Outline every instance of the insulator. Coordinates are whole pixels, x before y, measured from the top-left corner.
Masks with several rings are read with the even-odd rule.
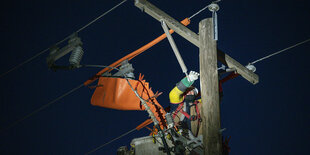
[[[53,46],[49,49],[50,51],[49,55],[52,55],[56,53],[59,49],[59,47],[55,46]]]
[[[134,79],[135,78],[134,73],[130,72],[131,73],[125,73],[126,77],[129,78],[133,78]]]
[[[134,73],[133,74],[134,68],[133,69],[132,64],[128,63],[128,60],[126,60],[122,62],[118,72],[112,75],[115,76],[123,76],[127,78],[131,78],[133,79],[135,78]]]
[[[69,63],[72,65],[79,65],[82,58],[84,52],[81,46],[76,46],[78,47],[74,48],[71,54],[69,59]]]
[[[212,17],[214,30],[214,40],[218,40],[218,27],[217,16],[217,12],[219,9],[218,3],[217,5],[216,3],[220,1],[215,1],[211,3],[208,7],[209,11],[213,12],[212,13]]]
[[[257,71],[256,70],[256,67],[254,65],[250,64],[249,64],[245,66],[246,68],[253,72]]]
[[[168,127],[168,129],[173,127],[174,125],[174,121],[172,117],[171,113],[166,113],[166,115],[165,115]]]

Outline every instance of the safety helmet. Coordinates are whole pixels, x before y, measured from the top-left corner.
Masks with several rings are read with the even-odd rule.
[[[184,96],[188,95],[190,92],[194,92],[194,94],[192,95],[197,96],[199,92],[197,88],[192,86],[191,86],[189,87],[188,87],[184,93]]]

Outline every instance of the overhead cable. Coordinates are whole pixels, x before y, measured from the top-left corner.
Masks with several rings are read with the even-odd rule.
[[[210,4],[208,4],[208,5],[198,11],[188,18],[190,19],[201,13],[201,12],[210,7]],[[217,0],[211,3],[211,4],[220,2],[222,0]]]
[[[121,5],[127,1],[128,0],[123,0],[123,1],[113,7],[112,8],[101,15],[84,26],[75,32],[80,32],[81,31],[98,20],[102,17],[109,13]]]
[[[65,97],[74,92],[80,88],[84,86],[84,84],[82,84],[72,89],[66,93],[61,96],[59,96],[59,97],[44,105],[37,109],[20,119],[11,124],[7,127],[3,129],[1,129],[0,133],[2,133],[2,132],[11,128],[15,126],[26,119],[39,112],[48,107],[52,104],[55,103],[61,99]]]
[[[25,64],[31,61],[39,56],[43,54],[49,50],[49,48],[46,49],[38,53],[30,58],[19,64],[9,70],[5,72],[0,75],[0,78],[15,70],[19,68]],[[74,32],[75,33],[77,33],[83,30],[101,18],[115,9],[128,0],[123,0],[123,1],[113,7],[107,11],[102,14],[98,17],[93,20],[81,28]],[[68,36],[62,40],[56,43],[55,45],[59,45],[60,44],[69,38],[72,35],[70,35]]]
[[[111,143],[129,134],[132,132],[138,130],[135,128],[117,137],[102,145],[84,154],[87,155],[88,155],[98,150]]]
[[[295,47],[310,41],[310,37],[309,39],[303,41],[289,47],[276,52],[261,58],[254,61],[250,63],[248,63],[252,65],[260,61],[264,60],[273,56],[281,53]]]
[[[9,70],[5,72],[0,75],[0,78],[15,70],[19,68],[25,64],[31,61],[39,56],[43,54],[49,50],[49,48],[46,48],[46,49],[38,53],[30,58],[19,64]],[[55,45],[59,45],[60,44],[69,38],[69,36],[67,36],[67,37],[60,41],[55,44]]]
[[[206,6],[191,16],[188,18],[190,19],[194,17],[209,7],[209,5]]]

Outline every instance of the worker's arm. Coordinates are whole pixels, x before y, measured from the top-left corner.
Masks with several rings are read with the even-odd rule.
[[[183,95],[182,95],[186,90],[189,87],[194,83],[194,81],[198,79],[199,73],[192,71],[191,71],[189,75],[181,80],[170,92],[169,95],[170,103],[175,104],[177,104],[183,101]]]

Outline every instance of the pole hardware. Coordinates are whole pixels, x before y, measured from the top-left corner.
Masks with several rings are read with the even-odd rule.
[[[69,38],[68,43],[67,45],[61,48],[60,48],[57,46],[56,45],[50,48],[50,52],[48,57],[47,58],[47,62],[48,66],[51,70],[55,71],[60,69],[69,70],[81,67],[80,63],[83,55],[84,53],[82,46],[82,44],[83,44],[81,40],[77,35],[77,33],[73,33]],[[56,61],[69,53],[71,52],[71,54],[69,58],[69,64],[67,65],[56,65],[55,62]]]
[[[216,0],[218,1],[214,1],[209,5],[208,6],[209,11],[213,12],[212,13],[212,18],[214,25],[214,40],[216,40],[217,42],[218,38],[218,25],[217,12],[220,8],[218,4],[216,4],[222,0]]]

